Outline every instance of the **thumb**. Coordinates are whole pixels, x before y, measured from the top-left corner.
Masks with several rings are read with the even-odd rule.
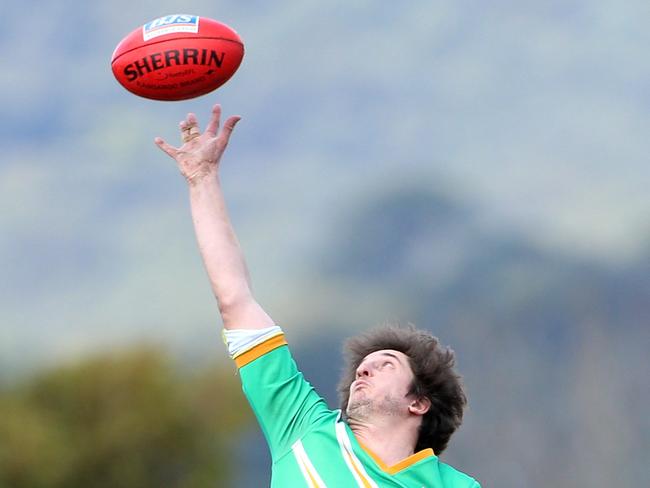
[[[162,150],[171,157],[175,158],[178,153],[178,149],[165,142],[162,138],[158,137],[157,136],[154,140],[155,144]]]

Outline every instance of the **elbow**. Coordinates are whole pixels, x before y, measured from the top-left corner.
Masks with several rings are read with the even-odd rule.
[[[275,325],[271,318],[261,307],[253,297],[248,289],[248,292],[234,295],[222,298],[219,302],[219,306],[224,328],[229,329],[258,329]]]
[[[221,296],[217,296],[217,300],[220,313],[224,322],[228,321],[231,318],[241,316],[247,310],[256,305],[255,300],[249,290],[233,293]]]

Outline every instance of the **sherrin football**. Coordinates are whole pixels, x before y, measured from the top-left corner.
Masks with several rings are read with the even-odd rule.
[[[231,27],[212,19],[194,15],[176,14],[158,18],[147,23],[127,35],[117,46],[112,56],[111,65],[113,73],[118,82],[129,91],[139,96],[150,99],[171,101],[189,99],[209,93],[222,85],[232,77],[241,63],[244,53],[243,41]]]

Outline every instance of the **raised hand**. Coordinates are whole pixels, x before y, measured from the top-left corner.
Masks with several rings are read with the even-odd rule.
[[[188,112],[187,118],[179,123],[183,145],[179,148],[172,146],[159,137],[155,137],[155,143],[166,153],[175,160],[180,171],[190,185],[196,185],[207,176],[217,174],[220,160],[226,148],[234,127],[242,117],[232,116],[227,119],[220,131],[221,106],[217,104],[213,107],[210,120],[204,132],[200,132],[196,115]]]

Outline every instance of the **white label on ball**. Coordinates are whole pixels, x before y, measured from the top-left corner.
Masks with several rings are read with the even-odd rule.
[[[199,16],[182,14],[176,14],[158,18],[148,23],[143,26],[143,39],[146,41],[159,36],[167,34],[180,32],[193,33],[197,33],[199,28]]]

